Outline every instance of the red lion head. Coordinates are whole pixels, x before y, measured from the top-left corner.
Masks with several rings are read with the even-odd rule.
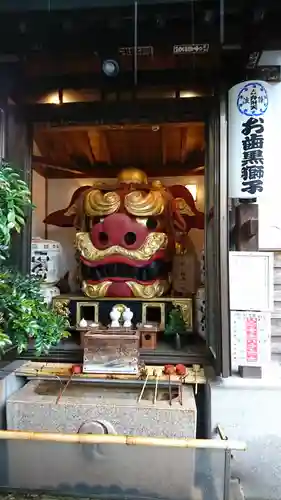
[[[65,227],[75,226],[77,230],[76,237],[76,247],[79,255],[83,292],[90,297],[130,297],[155,298],[164,295],[169,289],[172,260],[179,234],[187,234],[193,228],[204,229],[204,213],[197,211],[192,195],[185,186],[164,187],[160,181],[148,182],[145,172],[135,169],[126,169],[120,173],[115,185],[83,186],[74,193],[67,209],[52,213],[46,218],[45,223]]]

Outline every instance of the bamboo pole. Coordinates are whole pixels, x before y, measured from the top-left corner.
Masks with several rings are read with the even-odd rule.
[[[112,444],[132,446],[154,446],[172,448],[212,449],[246,451],[246,445],[244,442],[227,440],[227,441],[208,439],[184,439],[162,438],[143,437],[119,435],[109,435],[103,434],[99,435],[91,434],[74,434],[52,433],[46,433],[23,431],[6,431],[0,430],[0,440],[34,441],[79,444]]]
[[[139,403],[141,400],[143,396],[145,388],[147,384],[149,376],[149,373],[147,373],[142,389],[137,401]]]

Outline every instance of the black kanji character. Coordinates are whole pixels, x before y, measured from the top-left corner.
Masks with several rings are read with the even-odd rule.
[[[243,180],[244,181],[250,180],[261,179],[264,177],[264,169],[262,166],[256,167],[258,166],[253,166],[251,167],[247,167],[249,168],[243,167],[241,170],[241,177]]]
[[[241,190],[243,192],[248,192],[248,193],[253,195],[257,192],[262,192],[263,190],[263,182],[262,180],[256,179],[257,180],[252,180],[246,181],[242,183],[243,186]]]
[[[263,151],[258,149],[254,150],[244,151],[243,154],[242,166],[246,166],[249,164],[254,165],[262,165],[264,164]]]
[[[243,129],[242,130],[243,135],[248,135],[253,131],[257,132],[255,133],[258,134],[262,134],[264,131],[264,119],[262,118],[256,119],[258,118],[250,117],[247,121],[242,124]]]
[[[250,136],[246,136],[246,137],[242,142],[243,147],[244,151],[250,150],[253,149],[262,149],[264,144],[264,139],[262,135],[252,134]]]
[[[250,106],[252,111],[253,109],[256,110],[257,108],[257,96],[256,91],[254,88],[251,93],[250,102]]]

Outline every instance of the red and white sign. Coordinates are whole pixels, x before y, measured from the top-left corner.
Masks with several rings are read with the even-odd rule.
[[[270,361],[271,351],[271,312],[240,311],[231,311],[231,353],[232,367],[235,371],[239,366],[262,366],[266,364]]]
[[[246,343],[246,358],[247,362],[257,362],[258,360],[258,337],[257,322],[257,318],[250,317],[245,319],[245,323]]]

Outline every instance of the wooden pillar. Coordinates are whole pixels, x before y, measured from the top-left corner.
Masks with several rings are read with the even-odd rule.
[[[234,239],[235,247],[237,251],[259,251],[258,230],[258,204],[252,203],[248,201],[240,200],[240,204],[235,208],[235,216]]]
[[[32,128],[27,122],[20,107],[16,105],[9,105],[7,108],[6,133],[6,160],[10,162],[14,168],[18,169],[22,178],[31,190],[32,186],[32,166],[31,162],[32,154]],[[17,267],[20,272],[29,273],[30,267],[31,239],[31,218],[32,214],[30,208],[26,213],[26,223],[20,235],[14,233],[11,251],[11,264]]]

